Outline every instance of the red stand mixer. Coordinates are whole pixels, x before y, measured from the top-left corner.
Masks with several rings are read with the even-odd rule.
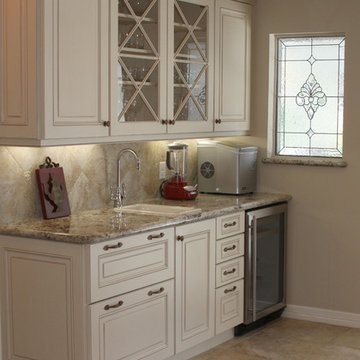
[[[169,149],[166,153],[166,164],[168,169],[170,173],[169,179],[163,182],[161,186],[161,193],[166,199],[177,200],[189,200],[194,199],[198,196],[198,191],[196,187],[188,185],[186,181],[186,173],[187,153],[187,149],[188,145],[181,143],[173,143],[168,145]]]

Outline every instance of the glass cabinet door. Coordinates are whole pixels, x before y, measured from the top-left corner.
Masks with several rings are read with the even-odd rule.
[[[170,96],[169,107],[169,117],[170,121],[169,132],[185,129],[189,131],[196,130],[212,130],[212,97],[213,35],[213,2],[200,0],[174,0],[168,2],[173,4],[173,9],[169,11],[169,29],[173,28],[173,34],[169,34],[169,47],[170,51],[169,66],[169,92]]]
[[[165,56],[164,35],[164,26],[159,23],[166,4],[163,0],[117,0],[117,28],[116,58],[117,65],[116,74],[117,81],[116,96],[116,124],[111,125],[118,129],[119,134],[138,133],[140,126],[143,134],[165,131],[167,126],[161,126],[161,118],[167,117],[160,107],[160,91],[166,91],[164,84],[166,80],[166,75],[162,69],[166,60]],[[162,107],[167,109],[166,104]]]

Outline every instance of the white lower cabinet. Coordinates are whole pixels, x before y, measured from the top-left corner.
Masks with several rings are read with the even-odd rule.
[[[82,273],[83,265],[82,247],[78,245],[32,239],[2,236],[0,240],[0,280],[2,335],[2,360],[18,360],[22,359],[45,360],[83,360],[88,359],[86,352],[86,337],[85,326],[86,320],[85,305],[85,295],[83,291]]]
[[[85,245],[7,236],[0,236],[0,264],[2,360],[28,359],[39,360],[161,360],[179,358],[178,354],[206,341],[212,342],[214,336],[243,322],[243,234],[239,231],[238,222],[242,213],[215,218],[178,226],[159,229],[90,245]],[[226,229],[228,237],[216,240],[216,226]],[[182,360],[187,357],[181,353]]]
[[[175,319],[176,339],[176,351],[177,353],[196,345],[214,336],[215,282],[215,219],[203,221],[176,227],[176,315]]]
[[[91,327],[91,359],[108,360],[135,360],[139,359],[160,360],[165,359],[174,354],[174,281],[170,280],[103,301],[90,305]]]

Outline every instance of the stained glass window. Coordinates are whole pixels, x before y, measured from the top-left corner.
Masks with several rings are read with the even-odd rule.
[[[317,36],[315,37],[282,37],[277,39],[277,97],[276,155],[327,157],[342,157],[343,149],[343,116],[344,94],[344,60],[345,38],[341,36]]]

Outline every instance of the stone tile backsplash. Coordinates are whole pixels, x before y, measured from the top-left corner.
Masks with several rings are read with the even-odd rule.
[[[116,183],[117,155],[123,148],[130,148],[136,151],[141,159],[141,171],[136,170],[136,164],[131,154],[126,154],[122,157],[121,168],[122,181],[127,185],[127,202],[136,202],[159,196],[159,161],[165,161],[166,146],[172,141],[159,141],[157,142],[149,142],[53,147],[44,148],[0,147],[0,191],[1,195],[0,208],[0,223],[7,223],[37,217],[42,217],[41,208],[35,174],[35,170],[44,161],[46,156],[50,156],[53,161],[59,163],[63,167],[70,204],[72,213],[85,210],[100,208],[110,205],[109,194],[109,187]],[[196,140],[184,140],[188,145],[188,183],[195,184],[197,175],[197,159]]]

